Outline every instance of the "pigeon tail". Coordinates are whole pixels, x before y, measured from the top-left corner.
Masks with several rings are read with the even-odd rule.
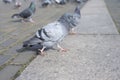
[[[18,14],[14,14],[10,17],[13,18],[19,18],[21,16]]]

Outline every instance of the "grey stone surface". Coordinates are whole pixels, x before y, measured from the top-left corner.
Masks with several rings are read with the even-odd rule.
[[[10,58],[11,60],[12,56],[8,55],[0,55],[0,66],[8,62]]]
[[[10,66],[6,66],[3,70],[0,71],[0,80],[11,80],[12,77],[13,79],[13,77],[21,67],[22,66],[20,66],[8,65]]]
[[[21,53],[19,53],[19,56],[18,56],[10,63],[15,64],[24,64],[30,61],[30,59],[34,57],[36,55],[34,53],[36,52],[28,51],[27,52]]]
[[[16,80],[32,80],[34,77],[34,80],[119,80],[120,78],[120,56],[120,45],[119,43],[120,39],[120,35],[78,35],[74,36],[69,36],[65,39],[61,45],[70,50],[66,53],[58,52],[55,50],[51,50],[46,52],[47,55],[45,57],[37,56],[37,57],[24,71]]]
[[[113,22],[110,17],[110,16],[107,15],[109,14],[104,14],[100,16],[101,15],[96,14],[98,15],[90,15],[82,16],[80,22],[80,24],[77,28],[77,32],[81,34],[118,34],[117,30]]]
[[[11,38],[5,41],[5,42],[0,45],[5,48],[6,47],[10,46],[11,44],[15,43],[16,39],[13,39]]]
[[[109,13],[103,0],[97,1],[99,0],[92,0],[88,1],[84,7],[83,9],[82,7],[81,13],[81,17],[80,24],[77,29],[77,32],[81,34],[119,34],[115,26],[115,24],[114,24],[112,19]]]
[[[17,45],[12,47],[3,54],[8,55],[12,55],[13,56],[19,54],[17,51],[19,49],[23,46],[21,45],[22,43],[21,44],[17,44]]]
[[[105,0],[107,7],[113,19],[116,24],[118,30],[120,33],[120,15],[119,17],[120,11],[120,1],[118,0]]]

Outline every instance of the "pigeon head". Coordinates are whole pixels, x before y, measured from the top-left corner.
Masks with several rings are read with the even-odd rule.
[[[33,0],[30,4],[29,9],[33,12],[31,13],[35,13],[36,9],[36,7],[34,2]]]
[[[66,25],[64,26],[69,26],[70,28],[74,28],[73,27],[77,26],[77,25],[79,21],[80,17],[79,15],[66,13],[65,15],[64,13],[63,17],[62,15],[58,21],[64,24]]]
[[[74,13],[75,14],[79,16],[81,16],[80,9],[80,5],[79,5],[75,8]]]
[[[81,16],[80,13],[80,8],[77,6],[73,14],[71,13],[66,13],[60,17],[60,19],[58,21],[64,24],[66,25],[64,26],[69,26],[71,28],[75,27],[75,25],[76,27],[79,22]]]
[[[39,44],[40,46],[41,44],[41,40],[35,36],[30,39],[24,42],[23,43],[23,47],[29,48]]]

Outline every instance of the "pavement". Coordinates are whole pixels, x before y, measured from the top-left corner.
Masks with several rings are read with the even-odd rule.
[[[20,76],[15,79],[16,80],[63,80],[120,80],[120,46],[119,42],[120,40],[120,36],[112,19],[106,7],[104,0],[89,0],[84,6],[81,10],[82,17],[81,18],[80,23],[76,29],[77,35],[70,35],[65,38],[61,44],[63,47],[69,49],[69,51],[65,53],[57,52],[56,50],[52,50],[46,51],[46,53],[47,55],[43,57],[41,56],[37,56],[26,68],[21,74]]]
[[[50,50],[46,51],[47,56],[46,54],[44,57],[40,55],[36,56],[34,51],[26,51],[22,53],[15,52],[17,51],[15,50],[21,48],[22,42],[25,40],[29,39],[38,29],[47,24],[58,19],[63,13],[68,12],[73,12],[74,9],[76,5],[77,4],[69,3],[63,6],[60,6],[52,5],[46,8],[39,8],[39,4],[37,1],[37,10],[34,16],[33,15],[33,20],[35,20],[35,24],[29,23],[30,22],[24,23],[19,22],[19,20],[14,20],[10,18],[13,13],[19,12],[25,8],[27,7],[30,2],[28,1],[27,3],[23,3],[23,6],[19,9],[13,9],[13,4],[8,4],[6,5],[1,2],[0,3],[0,12],[1,10],[0,19],[0,52],[0,80],[120,80],[120,46],[119,42],[120,40],[120,36],[107,8],[105,3],[104,0],[89,0],[83,7],[81,10],[81,18],[80,23],[76,29],[77,35],[70,35],[65,38],[61,43],[61,46],[68,49],[69,51],[65,53],[62,53],[55,50]]]
[[[120,32],[120,14],[119,16],[120,12],[120,0],[105,0],[106,4],[112,18],[115,23],[116,26],[119,32]]]

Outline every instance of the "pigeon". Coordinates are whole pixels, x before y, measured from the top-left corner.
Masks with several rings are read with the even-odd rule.
[[[67,1],[65,0],[56,0],[54,1],[58,4],[62,4],[60,5],[66,4]]]
[[[77,3],[81,3],[83,1],[81,0],[76,0]]]
[[[35,13],[36,9],[34,1],[33,0],[30,4],[30,6],[28,8],[17,14],[13,14],[12,17],[13,18],[23,18],[23,20],[28,19],[29,19],[30,22],[34,22],[31,17],[33,17],[31,16]]]
[[[89,0],[76,0],[77,3],[87,2]]]
[[[42,0],[41,2],[42,4],[41,5],[42,7],[46,7],[51,4],[55,2],[52,0]]]
[[[16,1],[14,7],[16,8],[20,8],[22,4],[21,2]]]
[[[3,2],[7,4],[8,3],[10,3],[14,1],[12,0],[3,0]]]
[[[39,54],[44,55],[44,53],[45,49],[49,49],[56,45],[58,47],[59,51],[64,51],[62,52],[68,51],[60,46],[60,42],[68,35],[70,30],[75,27],[76,27],[79,22],[80,18],[80,8],[78,7],[77,6],[74,12],[75,13],[66,13],[61,16],[58,20],[48,24],[45,26],[44,26],[36,32],[34,36],[28,40],[27,40],[23,42],[23,47],[21,48],[26,49],[27,49],[31,47],[34,47],[35,45],[39,45],[38,52],[39,50]]]

